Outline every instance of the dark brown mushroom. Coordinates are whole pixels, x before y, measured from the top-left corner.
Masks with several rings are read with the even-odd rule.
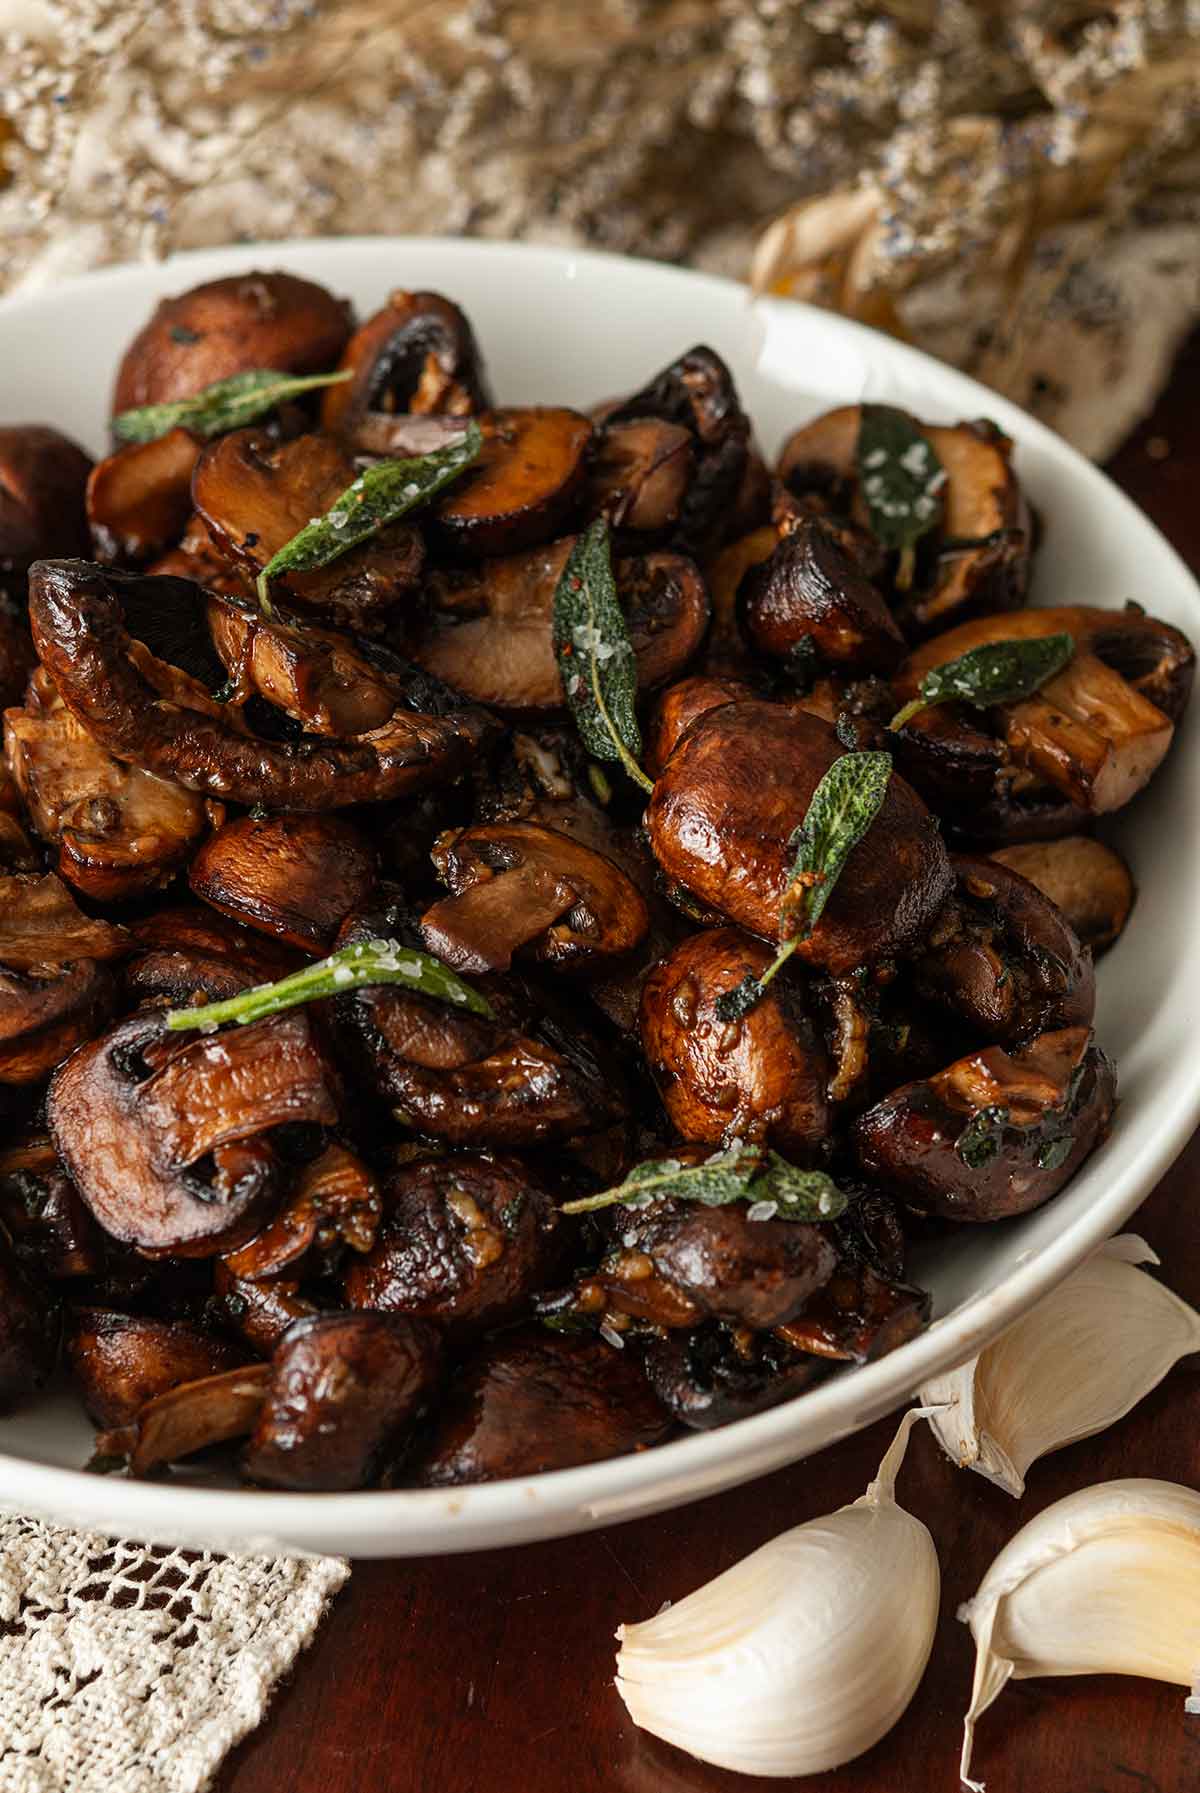
[[[233,1342],[181,1320],[169,1321],[90,1307],[73,1309],[66,1330],[66,1357],[88,1413],[97,1427],[110,1428],[132,1424],[149,1401],[175,1387],[238,1368],[247,1361],[245,1352]]]
[[[778,546],[779,534],[770,524],[759,527],[730,543],[701,563],[709,591],[713,621],[698,670],[707,676],[748,680],[761,683],[761,666],[751,651],[739,623],[737,597],[742,581],[751,569],[769,559]]]
[[[13,1251],[4,1228],[0,1225],[0,1413],[5,1412],[36,1391],[48,1373],[53,1359],[53,1313],[43,1294],[24,1270]]]
[[[92,463],[87,455],[71,440],[52,428],[40,425],[0,425],[0,587],[9,583],[9,574],[20,580],[34,561],[50,553],[86,553],[89,538],[83,497]]]
[[[258,1356],[270,1357],[284,1335],[295,1321],[315,1316],[320,1310],[314,1302],[299,1293],[299,1279],[282,1276],[259,1280],[235,1277],[221,1258],[214,1265],[214,1294],[212,1300],[212,1313],[215,1320],[237,1335]]]
[[[121,448],[93,467],[87,486],[87,515],[94,555],[102,563],[141,563],[162,554],[179,540],[192,514],[191,480],[202,446],[199,440],[183,428],[176,428],[153,440]]]
[[[832,1277],[795,1318],[776,1329],[776,1336],[793,1348],[835,1361],[861,1363],[880,1358],[921,1333],[928,1321],[932,1297],[924,1290],[885,1278],[864,1262],[842,1261]]]
[[[372,414],[442,415],[459,417],[484,410],[492,404],[482,358],[468,320],[459,307],[437,293],[398,289],[391,294],[386,305],[357,329],[343,351],[338,369],[353,371],[351,380],[328,387],[322,401],[322,427],[363,447],[359,429]]]
[[[641,1038],[645,1057],[676,1133],[684,1139],[716,1144],[731,1138],[773,1146],[795,1162],[812,1163],[823,1151],[829,1127],[826,1087],[830,1072],[829,1058],[808,1010],[805,974],[788,967],[749,1012],[736,1021],[723,1022],[716,1013],[717,998],[766,969],[774,954],[762,943],[732,928],[690,934],[652,971],[644,986],[641,1008]]]
[[[650,923],[646,905],[636,885],[612,860],[562,833],[527,822],[483,824],[441,837],[432,854],[439,876],[453,894],[433,905],[421,918],[421,934],[428,950],[459,970],[471,973],[508,970],[515,952],[535,962],[572,970],[586,969],[630,952],[644,936]]]
[[[193,511],[177,543],[164,554],[152,560],[145,570],[148,574],[193,581],[212,594],[232,598],[235,604],[245,607],[251,580],[224,556],[214,542],[202,517]]]
[[[99,902],[119,902],[146,895],[168,885],[224,810],[200,795],[112,755],[65,705],[48,673],[39,667],[32,677],[24,706],[5,711],[4,731],[7,762],[37,836],[55,848],[58,873],[85,896]]]
[[[813,661],[855,673],[888,673],[904,657],[904,638],[879,590],[863,574],[854,558],[842,546],[835,531],[822,519],[811,516],[784,537],[768,559],[751,567],[742,580],[737,599],[743,629],[758,654],[789,669],[810,673]]]
[[[656,784],[645,815],[650,844],[661,869],[701,901],[767,939],[778,936],[780,904],[790,871],[789,837],[804,816],[819,781],[842,752],[833,728],[801,710],[748,700],[710,710],[690,726]],[[949,860],[931,816],[905,781],[893,773],[882,807],[867,836],[853,850],[814,932],[798,949],[798,956],[833,973],[847,972],[916,945],[945,901],[953,884]]]
[[[129,1423],[97,1435],[98,1457],[128,1456],[130,1474],[144,1477],[157,1468],[245,1435],[254,1427],[271,1374],[266,1364],[249,1364],[172,1387],[153,1397]]]
[[[107,1022],[115,1003],[115,982],[107,961],[119,956],[128,945],[122,930],[82,915],[62,883],[52,875],[20,874],[0,877],[0,898],[5,910],[0,925],[0,1083],[22,1085],[37,1082],[79,1044],[95,1035]]]
[[[1060,1190],[1106,1134],[1115,1101],[1116,1080],[1112,1064],[1092,1041],[1087,1027],[1075,1027],[1041,1035],[1028,1046],[1012,1054],[993,1045],[958,1061],[933,1076],[900,1087],[863,1114],[855,1124],[852,1141],[863,1169],[897,1192],[916,1210],[960,1221],[981,1222],[1006,1218],[1036,1208]]]
[[[358,1155],[335,1140],[302,1168],[290,1196],[260,1234],[222,1257],[223,1267],[240,1285],[281,1276],[297,1281],[316,1262],[318,1269],[337,1262],[344,1248],[361,1255],[372,1251],[382,1211],[382,1199],[376,1177]]]
[[[278,1165],[269,1140],[272,1130],[291,1121],[331,1125],[338,1119],[335,1079],[304,1010],[300,1009],[218,1035],[197,1037],[168,1032],[161,1011],[140,1011],[76,1054],[56,1073],[47,1097],[47,1116],[53,1140],[85,1202],[108,1233],[148,1256],[210,1256],[230,1249],[253,1234],[278,1187]]]
[[[365,905],[376,882],[376,855],[363,833],[342,815],[242,816],[218,829],[193,857],[188,878],[193,894],[226,915],[299,950],[319,954],[327,950],[346,914]]]
[[[751,699],[757,695],[752,685],[734,678],[696,675],[669,686],[655,703],[643,732],[643,764],[650,777],[658,778],[684,732],[698,717],[723,704]]]
[[[0,964],[12,969],[30,971],[85,960],[112,961],[129,951],[132,939],[124,928],[84,914],[65,885],[53,874],[0,876]]]
[[[587,515],[605,515],[613,527],[644,539],[666,539],[678,522],[694,472],[694,436],[691,429],[656,418],[644,417],[603,425],[597,433],[585,504]]]
[[[479,710],[465,705],[423,675],[402,667],[396,711],[384,726],[347,742],[274,741],[247,734],[193,681],[143,650],[135,655],[122,604],[146,591],[167,606],[207,605],[203,589],[185,580],[137,580],[78,562],[40,562],[31,584],[31,615],[38,652],[68,706],[92,735],[114,754],[190,790],[269,808],[307,812],[399,797],[460,776],[494,732],[494,724]]]
[[[280,271],[230,276],[199,285],[182,294],[161,301],[149,321],[131,343],[120,364],[112,400],[113,413],[192,396],[208,386],[240,372],[264,368],[300,374],[330,371],[337,363],[353,324],[349,306],[319,285]]]
[[[449,1486],[518,1477],[604,1460],[661,1442],[673,1424],[651,1393],[634,1352],[617,1350],[599,1338],[556,1334],[538,1329],[521,1329],[485,1342],[454,1384],[429,1441],[415,1465],[415,1478],[422,1486]]]
[[[335,1490],[361,1488],[391,1468],[436,1392],[441,1372],[441,1344],[437,1329],[422,1321],[393,1313],[360,1312],[323,1315],[295,1322],[276,1348],[261,1412],[242,1457],[242,1469],[249,1479],[263,1486],[301,1490]]]
[[[1097,954],[1119,938],[1129,917],[1135,897],[1135,884],[1127,864],[1113,848],[1087,836],[1070,836],[1059,840],[1024,844],[998,850],[988,857],[1030,881],[1057,907],[1080,940]]]
[[[213,598],[208,607],[208,622],[214,647],[229,674],[233,689],[230,702],[244,702],[254,693],[302,726],[307,733],[343,738],[365,734],[388,723],[399,701],[398,682],[341,633],[309,625],[301,626],[265,618],[257,608]]]
[[[196,904],[158,909],[129,923],[130,955],[122,968],[122,987],[132,1004],[165,1000],[171,1007],[185,1007],[199,999],[206,1002],[226,999],[254,985],[276,981],[297,969],[303,961],[295,953],[208,908]]]
[[[434,504],[429,520],[430,533],[455,553],[478,559],[508,554],[549,541],[565,529],[584,489],[592,425],[582,414],[565,408],[529,407],[486,411],[478,418],[484,439],[480,459]]]
[[[192,483],[193,502],[219,552],[251,579],[256,579],[273,556],[313,519],[327,514],[356,478],[355,463],[332,437],[309,433],[281,443],[262,430],[246,429],[225,434],[206,445],[198,461]],[[337,626],[380,632],[390,611],[416,589],[425,561],[420,530],[399,520],[318,570],[284,573],[272,581],[272,590],[301,610]]]
[[[99,1275],[104,1269],[104,1243],[102,1234],[63,1167],[47,1135],[31,1131],[0,1152],[0,1230],[6,1230],[18,1259],[29,1269],[53,1281]]]
[[[832,1366],[811,1354],[791,1349],[775,1332],[756,1333],[719,1322],[709,1322],[689,1330],[672,1330],[648,1341],[643,1356],[644,1372],[658,1402],[676,1421],[694,1430],[711,1430],[766,1410],[800,1394],[827,1375]]]
[[[404,639],[407,653],[425,669],[475,701],[514,717],[531,719],[563,714],[567,706],[551,637],[555,590],[576,538],[569,537],[520,554],[485,561],[478,567],[441,570],[425,586],[425,609]],[[677,675],[691,660],[702,643],[710,614],[705,585],[693,563],[679,555],[656,553],[618,561],[613,572],[637,666],[639,689],[651,690]]]

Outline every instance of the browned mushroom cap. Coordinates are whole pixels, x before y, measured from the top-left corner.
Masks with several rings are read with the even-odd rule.
[[[686,353],[656,376],[646,387],[607,413],[605,429],[650,417],[685,428],[695,437],[695,467],[672,538],[686,553],[709,552],[725,535],[740,496],[749,457],[750,428],[728,366],[712,349],[700,344]]]
[[[617,1350],[599,1338],[521,1328],[485,1342],[454,1384],[429,1442],[417,1461],[415,1479],[423,1486],[445,1486],[520,1477],[607,1459],[658,1443],[673,1425],[648,1388],[634,1352]]]
[[[384,1185],[384,1214],[377,1242],[367,1256],[351,1262],[344,1275],[345,1298],[352,1307],[413,1314],[438,1323],[458,1342],[527,1313],[531,1296],[549,1280],[560,1260],[556,1206],[516,1159],[461,1153],[407,1163],[390,1175]]]
[[[564,408],[530,407],[491,410],[479,418],[484,440],[479,459],[431,510],[429,528],[447,548],[474,559],[512,553],[550,540],[567,525],[584,488],[592,426],[580,413]]]
[[[793,1350],[774,1332],[753,1333],[718,1322],[708,1322],[693,1329],[669,1331],[649,1341],[643,1355],[643,1369],[658,1402],[680,1423],[696,1430],[711,1430],[766,1410],[800,1394],[827,1375],[832,1366],[813,1355]]]
[[[120,365],[112,399],[113,412],[184,398],[236,373],[264,367],[297,374],[327,371],[336,365],[353,323],[348,305],[317,284],[278,270],[226,277],[197,286],[180,295],[161,301],[150,319],[130,345]]]
[[[818,782],[842,752],[835,733],[824,722],[801,711],[754,700],[712,709],[691,725],[657,782],[645,815],[652,851],[666,874],[706,903],[766,939],[777,936],[780,905],[790,870],[789,838],[805,814]],[[912,946],[921,938],[951,890],[952,874],[945,848],[925,806],[903,779],[893,773],[882,808],[867,836],[853,849],[816,929],[797,954],[833,973],[846,972]]]
[[[174,1387],[235,1369],[247,1360],[241,1346],[182,1320],[168,1321],[84,1306],[71,1312],[66,1334],[66,1356],[87,1411],[95,1424],[106,1429],[132,1424],[148,1401]]]
[[[724,1023],[716,1013],[717,998],[765,970],[774,956],[768,947],[730,927],[691,935],[677,946],[646,979],[641,1006],[641,1037],[646,1059],[676,1133],[684,1139],[714,1143],[733,1137],[773,1146],[795,1161],[810,1162],[820,1153],[830,1127],[825,1088],[831,1066],[806,1006],[804,975],[780,975],[760,1002],[739,1020]]]
[[[861,1164],[920,1211],[970,1223],[1002,1219],[1039,1207],[1062,1187],[1105,1135],[1115,1102],[1116,1079],[1112,1064],[1094,1044],[1086,1026],[1043,1034],[1013,1055],[994,1045],[960,1060],[930,1078],[905,1085],[868,1110],[856,1123],[852,1140]]]
[[[35,970],[85,959],[108,961],[118,958],[130,950],[132,939],[124,928],[84,914],[62,882],[54,874],[34,875],[0,876],[0,964],[18,970]]]
[[[232,598],[236,604],[245,604],[250,580],[218,550],[203,519],[193,511],[177,544],[166,553],[153,560],[145,569],[148,574],[190,580],[202,586],[209,592]]]
[[[0,1225],[0,1412],[4,1412],[35,1391],[49,1370],[53,1355],[52,1312],[44,1297],[17,1260],[4,1229]]]
[[[544,991],[535,996],[514,978],[483,985],[496,1017],[492,1021],[392,986],[365,987],[334,999],[340,1037],[363,1084],[386,1102],[397,1116],[427,1134],[457,1146],[513,1149],[580,1136],[604,1127],[624,1114],[624,1095],[618,1075],[575,1015],[558,1014]],[[341,930],[339,945],[379,936],[400,937],[401,918],[392,910],[361,917]]]
[[[363,1487],[391,1467],[435,1394],[441,1376],[441,1342],[437,1329],[422,1321],[392,1313],[358,1312],[323,1315],[294,1323],[275,1350],[265,1401],[242,1459],[244,1474],[259,1485],[298,1490],[337,1490]]]
[[[365,734],[386,724],[397,707],[399,693],[396,680],[374,664],[340,632],[266,619],[259,610],[213,597],[208,608],[208,622],[214,646],[235,685],[231,702],[242,702],[255,693],[299,723],[309,733],[343,738]]]
[[[588,515],[606,515],[613,527],[655,537],[668,535],[679,520],[694,470],[694,436],[690,429],[657,418],[643,417],[601,426],[592,459],[585,507]]]
[[[428,950],[459,970],[476,973],[507,970],[519,949],[531,960],[577,971],[625,954],[638,944],[650,925],[646,904],[635,884],[611,859],[557,831],[526,822],[475,826],[439,838],[432,856],[439,875],[453,894],[428,908],[421,920],[421,933]]]
[[[297,969],[301,961],[295,953],[201,905],[182,905],[159,910],[130,923],[131,954],[122,969],[122,987],[131,1004],[165,1000],[173,1007],[184,1007],[196,1000],[213,1001],[225,999],[257,984],[273,982]]]
[[[271,1373],[267,1364],[251,1364],[169,1388],[149,1401],[131,1423],[97,1434],[97,1454],[102,1457],[128,1456],[130,1473],[136,1476],[148,1475],[153,1469],[247,1434],[254,1426]]]
[[[87,486],[87,514],[94,554],[102,562],[142,562],[161,554],[181,536],[192,513],[191,492],[192,476],[202,444],[184,428],[175,428],[155,440],[123,447],[93,467]]]
[[[931,1296],[921,1289],[883,1278],[866,1264],[844,1261],[796,1318],[777,1329],[777,1336],[794,1348],[833,1360],[862,1363],[882,1357],[917,1335],[927,1323],[931,1305]]]
[[[928,946],[917,957],[914,969],[917,994],[959,1016],[979,1038],[1010,1045],[1048,1031],[1091,1024],[1095,1006],[1095,981],[1091,956],[1054,905],[1017,872],[987,859],[955,854],[952,861],[957,879],[956,897],[935,924]]]
[[[1070,836],[1060,840],[1019,845],[997,851],[988,857],[1031,882],[1058,908],[1078,938],[1096,954],[1114,942],[1123,931],[1133,904],[1136,889],[1128,866],[1114,849],[1088,836]]]
[[[66,1173],[48,1136],[29,1132],[0,1153],[0,1231],[6,1230],[20,1262],[54,1280],[98,1275],[104,1268],[103,1236]]]
[[[243,816],[219,829],[193,858],[188,877],[193,894],[223,913],[300,950],[318,954],[326,950],[346,915],[365,904],[376,882],[376,854],[361,831],[341,815]]]
[[[301,1170],[292,1193],[264,1230],[242,1246],[224,1256],[222,1263],[228,1275],[242,1283],[280,1276],[299,1277],[310,1257],[327,1257],[345,1247],[360,1254],[369,1252],[374,1244],[383,1204],[375,1176],[358,1156],[334,1140]]]
[[[939,549],[932,585],[907,597],[898,608],[899,621],[910,639],[921,639],[952,622],[1020,606],[1027,592],[1032,544],[1032,522],[1010,462],[1012,443],[988,421],[982,420],[949,426],[920,425],[946,472],[940,536],[946,547]],[[861,407],[848,405],[823,415],[793,434],[784,445],[779,462],[779,477],[795,496],[817,493],[834,509],[865,523],[866,511],[857,489],[857,447]]]
[[[466,770],[495,727],[481,711],[462,704],[422,675],[405,670],[396,711],[383,727],[346,742],[276,742],[248,735],[191,681],[180,695],[181,675],[143,651],[137,657],[124,618],[122,600],[149,585],[164,606],[205,605],[206,593],[186,580],[136,580],[77,562],[40,562],[31,588],[31,617],[38,651],[66,703],[96,739],[119,757],[189,789],[269,808],[311,811],[399,797],[455,778]]]
[[[24,575],[31,563],[46,554],[87,552],[88,533],[83,497],[92,461],[75,443],[55,430],[41,425],[12,425],[0,427],[0,583],[6,574]]]
[[[738,618],[737,595],[742,581],[751,568],[768,559],[774,552],[780,539],[775,527],[764,525],[730,543],[702,563],[712,609],[712,622],[700,669],[708,676],[742,678],[757,681],[761,676],[761,669],[747,643]]]
[[[338,1119],[334,1077],[303,1010],[295,1010],[218,1036],[195,1038],[167,1032],[161,1011],[140,1011],[76,1054],[56,1074],[47,1097],[47,1115],[53,1140],[86,1203],[108,1233],[148,1255],[206,1256],[230,1249],[251,1234],[277,1187],[277,1166],[269,1141],[270,1130],[290,1121],[331,1125]]]
[[[660,775],[684,732],[698,717],[723,704],[755,698],[756,692],[750,684],[734,678],[696,675],[669,686],[656,701],[643,732],[643,765],[652,778]]]
[[[122,930],[84,916],[57,877],[30,875],[0,876],[0,1056],[0,1083],[27,1084],[37,1081],[82,1041],[91,1037],[106,1023],[115,1003],[115,984],[106,962],[120,955],[128,945]]]
[[[468,320],[458,307],[437,293],[395,290],[385,306],[359,327],[345,347],[338,368],[353,371],[353,379],[327,388],[322,401],[322,427],[352,439],[369,413],[461,416],[481,411],[492,404],[482,358]]]
[[[797,653],[814,652],[824,664],[858,673],[889,672],[904,656],[904,638],[877,588],[868,580],[827,523],[813,516],[783,537],[769,559],[750,568],[739,589],[738,603],[743,629],[754,648],[768,659],[795,665]]]
[[[300,1280],[281,1276],[257,1281],[234,1276],[222,1259],[217,1259],[214,1266],[214,1292],[212,1310],[214,1318],[237,1335],[259,1356],[271,1356],[284,1335],[295,1321],[316,1315],[320,1310],[313,1302],[299,1294]]]
[[[277,553],[314,518],[326,514],[357,477],[354,462],[332,437],[309,433],[281,443],[262,430],[246,429],[225,434],[204,447],[192,480],[192,499],[216,546],[232,563],[254,579]],[[301,609],[339,626],[379,630],[387,613],[416,588],[425,561],[421,533],[406,522],[396,522],[324,567],[308,572],[290,572],[273,579],[272,587]]]
[[[63,703],[47,673],[40,667],[33,675],[24,708],[5,711],[4,728],[7,761],[35,832],[57,850],[57,869],[78,891],[99,902],[120,902],[162,888],[169,883],[211,826],[214,807],[203,797],[116,758],[103,747]]]
[[[1025,611],[1015,615],[985,617],[935,637],[906,660],[893,679],[898,700],[912,699],[927,671],[991,642],[1031,639],[1064,632],[1073,636],[1077,650],[1066,666],[1030,698],[995,708],[1001,748],[980,734],[988,725],[951,704],[916,714],[905,729],[913,777],[938,776],[943,766],[946,791],[954,790],[955,775],[947,764],[992,747],[993,808],[963,817],[963,828],[985,834],[1004,806],[1018,813],[1026,794],[1044,794],[1079,811],[1098,815],[1121,807],[1149,781],[1167,751],[1191,690],[1196,655],[1186,637],[1170,625],[1136,611],[1118,612],[1079,606]]]

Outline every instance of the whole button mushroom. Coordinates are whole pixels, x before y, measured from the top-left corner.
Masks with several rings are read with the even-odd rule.
[[[825,521],[815,517],[802,520],[781,542],[769,558],[748,570],[738,590],[738,607],[743,629],[752,646],[767,660],[794,664],[797,653],[811,653],[824,665],[857,674],[889,673],[905,655],[905,640],[881,594],[838,540],[837,532]]]
[[[50,554],[85,554],[89,545],[84,496],[92,461],[74,442],[56,430],[43,425],[10,425],[0,427],[0,589],[9,584],[11,574],[19,585],[32,562]]]

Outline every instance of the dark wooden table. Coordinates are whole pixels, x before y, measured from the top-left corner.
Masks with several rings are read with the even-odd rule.
[[[821,1455],[730,1493],[661,1516],[540,1546],[444,1559],[359,1565],[312,1650],[302,1659],[265,1725],[233,1755],[218,1783],[219,1793],[716,1793],[760,1792],[769,1784],[707,1768],[635,1730],[612,1687],[613,1633],[619,1622],[647,1617],[789,1526],[853,1500],[865,1489],[895,1428],[888,1420]],[[829,1793],[921,1793],[956,1789],[961,1723],[973,1667],[969,1633],[954,1617],[1003,1543],[1040,1508],[1093,1481],[1147,1474],[1200,1486],[1200,1374],[1184,1365],[1121,1426],[1039,1463],[1021,1503],[950,1465],[924,1429],[914,1437],[900,1487],[903,1501],[931,1527],[943,1565],[942,1619],[929,1671],[904,1720],[879,1746],[845,1769],[817,1780],[773,1783]],[[975,1767],[994,1793],[1179,1793],[1200,1786],[1200,1720],[1183,1717],[1183,1691],[1134,1680],[1089,1679],[1016,1683],[980,1724]],[[1200,565],[1200,332],[1188,346],[1157,412],[1115,459],[1111,471],[1196,567]],[[1161,1254],[1170,1285],[1200,1306],[1200,1134],[1133,1222]],[[1136,594],[1153,609],[1154,592]]]

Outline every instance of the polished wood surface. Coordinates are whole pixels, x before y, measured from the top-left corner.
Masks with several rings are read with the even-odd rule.
[[[634,1730],[612,1686],[613,1633],[619,1622],[647,1617],[787,1527],[858,1497],[870,1479],[895,1427],[891,1419],[823,1454],[744,1488],[658,1517],[544,1545],[465,1557],[358,1565],[312,1650],[301,1660],[264,1726],[226,1764],[217,1793],[665,1793],[760,1793],[769,1783],[709,1769]],[[954,1616],[1002,1545],[1036,1511],[1077,1488],[1118,1477],[1148,1475],[1200,1485],[1200,1361],[1180,1367],[1125,1423],[1036,1465],[1021,1503],[950,1465],[924,1430],[915,1435],[900,1483],[900,1497],[932,1529],[943,1567],[942,1618],[929,1671],[908,1713],[887,1739],[854,1764],[817,1780],[772,1783],[828,1793],[915,1793],[956,1789],[961,1720],[972,1676],[971,1638]],[[1022,1682],[1009,1688],[979,1726],[975,1768],[993,1793],[1178,1793],[1200,1786],[1200,1719],[1184,1719],[1182,1690],[1129,1679]],[[1200,333],[1190,343],[1154,416],[1115,459],[1111,471],[1193,564],[1200,568]],[[1198,1136],[1132,1224],[1159,1250],[1170,1286],[1200,1306],[1200,1140]],[[1153,609],[1154,593],[1134,594]]]

